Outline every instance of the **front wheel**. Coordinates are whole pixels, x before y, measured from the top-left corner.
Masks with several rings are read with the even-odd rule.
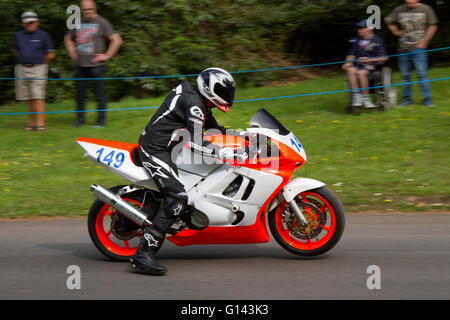
[[[285,200],[281,203],[273,210],[269,214],[269,226],[272,234],[277,242],[285,249],[292,253],[302,256],[316,256],[325,253],[335,246],[342,236],[345,224],[345,219],[343,207],[339,200],[333,192],[325,186],[300,193],[294,199],[309,223],[306,227],[302,226],[294,213]]]

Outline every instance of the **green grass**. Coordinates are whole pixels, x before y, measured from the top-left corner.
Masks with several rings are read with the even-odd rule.
[[[295,176],[303,176],[321,180],[337,193],[347,212],[370,212],[450,211],[449,164],[450,103],[449,80],[432,82],[432,90],[436,107],[428,108],[421,105],[417,86],[414,86],[416,104],[406,108],[397,107],[388,112],[364,112],[358,115],[346,114],[347,93],[342,93],[253,102],[236,103],[231,111],[226,114],[213,110],[219,123],[234,128],[246,128],[246,123],[254,112],[263,106],[299,137],[308,155],[308,162],[295,172]],[[0,217],[61,216],[86,215],[93,198],[88,187],[93,183],[109,186],[127,183],[123,179],[114,175],[84,158],[82,149],[74,141],[80,136],[136,143],[141,131],[156,110],[109,111],[107,127],[102,129],[91,128],[97,113],[87,113],[88,125],[80,128],[72,127],[75,114],[49,114],[46,118],[48,130],[42,133],[24,131],[28,115],[0,116]],[[343,77],[333,77],[275,86],[238,89],[236,99],[271,97],[345,89]],[[158,106],[164,97],[145,99],[126,98],[119,102],[110,104],[110,108]],[[47,105],[47,111],[74,110],[73,101]],[[25,104],[12,104],[0,108],[0,112],[25,112]],[[450,73],[450,68],[431,69],[430,78],[447,77]],[[399,74],[394,74],[394,82],[399,82]],[[95,109],[93,102],[89,108]]]

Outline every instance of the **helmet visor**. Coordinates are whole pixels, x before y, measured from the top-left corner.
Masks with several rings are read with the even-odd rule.
[[[216,83],[214,87],[214,92],[222,99],[228,103],[228,107],[232,106],[235,94],[235,90],[234,86],[230,83],[226,83],[227,85],[228,86],[224,86],[220,83]]]

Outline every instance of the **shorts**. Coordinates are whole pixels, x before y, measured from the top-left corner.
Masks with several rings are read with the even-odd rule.
[[[355,64],[355,68],[359,70],[366,70],[370,72],[371,71],[375,70],[375,65],[373,64],[369,64],[363,63],[365,64]]]
[[[15,77],[20,79],[15,79],[15,86],[16,100],[31,100],[35,99],[40,100],[44,100],[46,93],[46,86],[47,80],[22,80],[23,78],[27,78],[46,79],[48,74],[48,64],[41,64],[29,67],[19,64],[15,66]]]

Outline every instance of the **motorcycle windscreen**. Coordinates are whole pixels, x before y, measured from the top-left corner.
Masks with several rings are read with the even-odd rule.
[[[263,108],[259,110],[252,117],[249,122],[249,127],[252,128],[264,128],[269,129],[276,130],[279,134],[284,136],[289,134],[291,131],[285,127],[273,116],[267,111]]]

